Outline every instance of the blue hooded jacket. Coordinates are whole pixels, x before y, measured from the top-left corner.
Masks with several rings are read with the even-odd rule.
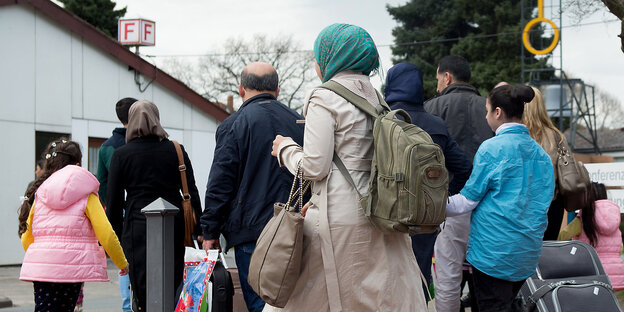
[[[459,192],[469,178],[472,166],[468,158],[448,132],[445,122],[440,118],[428,113],[424,109],[423,104],[424,90],[422,77],[422,73],[415,65],[408,63],[400,63],[392,67],[388,72],[384,93],[385,100],[392,109],[401,109],[406,111],[410,116],[413,124],[417,125],[430,135],[434,143],[438,144],[443,151],[445,158],[445,164],[451,176],[449,187],[449,191],[451,195]]]

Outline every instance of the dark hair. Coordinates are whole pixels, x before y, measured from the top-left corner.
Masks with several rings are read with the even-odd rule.
[[[508,118],[515,118],[522,119],[525,104],[534,98],[535,94],[531,87],[524,85],[518,85],[514,86],[508,85],[504,85],[493,89],[488,96],[492,110],[499,106],[503,110]]]
[[[45,161],[43,158],[38,160],[37,159],[36,166],[39,166],[42,170],[44,167]]]
[[[600,183],[596,183],[596,185],[595,190],[592,190],[595,197],[594,200],[603,200],[608,199],[607,194],[606,188],[604,184]]]
[[[278,87],[278,76],[277,72],[268,73],[261,76],[252,73],[248,73],[246,69],[241,72],[241,84],[244,88],[249,90],[264,91],[276,91]]]
[[[462,82],[469,83],[471,76],[471,72],[469,63],[462,57],[458,55],[449,55],[440,59],[438,63],[438,73],[448,72],[452,75],[455,80]]]
[[[129,124],[128,123],[128,119],[130,107],[131,107],[133,103],[137,102],[137,99],[131,98],[132,97],[127,97],[120,100],[116,103],[116,113],[118,118],[123,125]]]
[[[80,163],[82,156],[79,144],[65,138],[61,138],[50,143],[47,147],[42,156],[45,160],[43,170],[45,171],[29,185],[24,195],[28,199],[23,201],[19,209],[18,220],[19,220],[18,235],[21,237],[23,233],[27,231],[27,221],[34,198],[35,193],[40,185],[51,175],[58,170],[68,165]]]
[[[606,187],[603,183],[592,182],[588,192],[589,200],[590,204],[582,210],[582,225],[583,231],[589,240],[590,244],[595,248],[598,243],[598,238],[596,233],[595,214],[595,201],[598,200],[607,199]]]

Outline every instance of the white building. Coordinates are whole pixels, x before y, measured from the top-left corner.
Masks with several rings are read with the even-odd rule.
[[[97,163],[97,151],[101,143],[110,136],[113,129],[120,126],[113,106],[123,96],[150,100],[159,107],[162,123],[172,138],[184,144],[194,166],[195,176],[202,201],[214,150],[214,136],[218,123],[228,116],[226,112],[162,71],[145,61],[98,30],[57,5],[47,0],[0,0],[0,131],[5,135],[0,148],[0,265],[21,263],[24,253],[17,235],[17,210],[28,183],[34,179],[34,167],[40,153],[50,139],[64,135],[80,143],[84,154],[82,164],[93,172]]]

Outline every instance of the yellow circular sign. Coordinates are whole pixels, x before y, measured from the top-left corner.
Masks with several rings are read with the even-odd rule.
[[[540,16],[530,21],[526,25],[523,32],[522,38],[524,45],[528,51],[532,53],[537,55],[541,55],[549,53],[554,50],[558,43],[559,39],[559,30],[554,23],[550,20],[546,19]],[[542,22],[550,24],[554,31],[554,35],[552,43],[546,49],[540,50],[533,48],[530,42],[530,33],[531,29],[537,25]]]

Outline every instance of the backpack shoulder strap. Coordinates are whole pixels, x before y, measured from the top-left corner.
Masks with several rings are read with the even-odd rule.
[[[380,114],[385,110],[389,110],[385,102],[378,92],[377,94],[381,105],[377,108],[362,97],[354,93],[345,87],[338,83],[331,80],[326,82],[319,86],[319,88],[323,88],[332,91],[372,117],[376,117]]]
[[[385,100],[381,94],[378,90],[375,90],[380,104],[382,108],[386,110],[387,111],[391,111],[391,109],[387,103],[386,104]]]
[[[336,165],[343,176],[352,187],[354,188],[358,195],[360,199],[364,196],[360,193],[352,177],[348,171],[348,170],[336,152],[334,150],[333,161]]]

